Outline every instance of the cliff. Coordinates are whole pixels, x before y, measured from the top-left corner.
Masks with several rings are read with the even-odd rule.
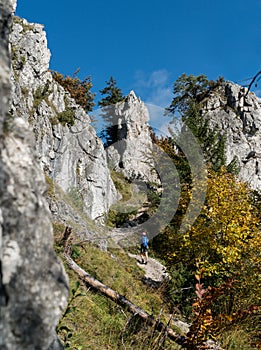
[[[0,51],[1,72],[0,77],[0,206],[0,309],[0,348],[9,350],[18,349],[60,349],[55,330],[57,324],[67,303],[68,289],[68,281],[62,265],[55,255],[53,248],[53,236],[51,218],[47,203],[44,197],[46,189],[45,180],[38,161],[33,152],[35,141],[27,123],[23,119],[8,114],[11,90],[10,75],[9,33],[11,24],[11,15],[15,7],[15,1],[2,0],[0,4],[0,30],[1,34]]]
[[[65,193],[76,192],[83,204],[83,210],[91,219],[102,220],[104,214],[117,199],[118,195],[110,176],[105,153],[102,141],[97,137],[93,128],[90,124],[90,118],[85,112],[53,78],[49,70],[50,53],[47,47],[46,35],[42,25],[29,23],[25,20],[15,17],[12,32],[10,38],[12,50],[12,105],[10,111],[12,116],[22,119],[33,131],[35,139],[35,151],[42,169],[49,178],[61,187]]]
[[[212,127],[217,126],[220,133],[225,134],[225,153],[227,164],[234,163],[238,170],[238,177],[249,184],[252,189],[261,190],[261,100],[253,93],[248,91],[248,89],[231,82],[226,82],[218,90],[214,91],[211,95],[205,102],[204,109],[205,117],[210,123]]]
[[[117,103],[114,107],[113,112],[116,117],[121,136],[119,141],[114,143],[107,148],[108,164],[112,168],[123,173],[129,180],[139,179],[146,182],[158,182],[159,180],[155,171],[154,151],[152,139],[150,135],[149,116],[148,110],[144,103],[131,91],[124,101]]]

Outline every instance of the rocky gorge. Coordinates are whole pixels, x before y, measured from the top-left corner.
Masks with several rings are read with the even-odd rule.
[[[16,1],[0,0],[0,26],[1,30],[0,57],[0,227],[0,348],[8,350],[19,349],[44,349],[55,350],[63,348],[54,331],[67,303],[69,289],[67,276],[53,249],[53,222],[60,222],[66,225],[74,225],[83,239],[96,234],[95,229],[64,199],[66,195],[76,198],[81,206],[81,210],[91,222],[102,223],[111,206],[119,200],[120,196],[111,177],[111,168],[120,172],[130,180],[157,181],[153,160],[150,156],[153,146],[149,126],[149,113],[144,103],[131,91],[124,101],[116,105],[115,112],[119,117],[119,125],[126,125],[126,134],[119,145],[112,145],[106,152],[102,141],[97,135],[89,116],[75,101],[65,89],[54,80],[49,69],[50,56],[44,27],[13,16]],[[239,170],[237,175],[255,190],[261,190],[261,99],[245,88],[230,82],[226,82],[205,101],[204,110],[211,126],[215,127],[226,136],[225,152],[227,164],[236,161]],[[73,114],[74,123],[61,122],[61,118],[68,111]],[[55,193],[48,193],[48,183]]]

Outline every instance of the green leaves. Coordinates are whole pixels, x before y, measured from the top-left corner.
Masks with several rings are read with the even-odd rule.
[[[170,106],[166,109],[168,113],[175,113],[176,111],[183,116],[188,110],[194,108],[192,107],[204,97],[210,90],[210,85],[208,80],[205,75],[200,75],[198,76],[182,74],[175,82],[173,88],[174,97],[172,101]]]
[[[170,106],[166,109],[166,113],[172,116],[174,125],[182,120],[184,127],[182,128],[188,127],[198,141],[203,151],[206,163],[210,163],[213,169],[217,171],[221,166],[225,164],[225,154],[224,150],[225,146],[225,138],[218,128],[210,126],[209,121],[204,116],[203,102],[211,93],[214,90],[224,82],[223,78],[220,78],[215,81],[210,80],[209,81],[205,75],[200,75],[198,76],[182,74],[174,84],[173,92],[174,96]]]
[[[117,87],[117,84],[115,79],[111,76],[109,80],[110,81],[106,81],[107,86],[99,92],[103,95],[107,95],[107,96],[102,98],[98,103],[98,104],[100,107],[104,107],[116,104],[116,103],[121,101],[125,98],[124,97],[120,88]]]
[[[105,122],[107,127],[103,130],[99,136],[103,139],[106,147],[107,147],[121,139],[120,136],[123,130],[125,134],[125,129],[126,125],[121,125],[121,133],[118,126],[119,121],[119,117],[116,113],[115,106],[116,103],[123,101],[125,97],[123,95],[121,89],[116,86],[116,80],[112,77],[110,77],[109,81],[106,82],[107,86],[104,89],[100,90],[101,94],[105,96],[98,103],[99,106],[102,107],[102,111],[101,116]]]

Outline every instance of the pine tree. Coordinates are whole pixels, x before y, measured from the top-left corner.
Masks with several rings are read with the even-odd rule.
[[[109,80],[105,82],[107,83],[106,87],[100,90],[101,95],[106,95],[97,103],[102,109],[102,113],[101,115],[107,125],[105,130],[102,131],[100,135],[104,140],[106,148],[119,140],[118,117],[115,112],[115,104],[124,100],[125,97],[122,93],[121,89],[117,87],[116,80],[111,76]]]
[[[174,93],[174,97],[170,105],[166,110],[166,113],[171,114],[174,120],[177,118],[181,118],[184,123],[191,131],[198,141],[203,151],[206,162],[211,164],[212,168],[216,171],[225,164],[225,136],[220,134],[220,133],[216,127],[212,129],[208,121],[202,113],[202,102],[210,93],[212,91],[223,83],[223,78],[220,78],[216,81],[208,80],[205,75],[201,75],[197,76],[182,74],[174,84],[173,93]],[[174,115],[177,111],[178,116]]]
[[[98,104],[100,107],[104,107],[116,104],[116,103],[121,101],[124,99],[124,95],[122,93],[121,89],[117,87],[116,83],[117,84],[115,79],[111,76],[109,80],[105,82],[108,85],[99,92],[103,95],[107,95],[107,96],[101,99],[98,103]]]

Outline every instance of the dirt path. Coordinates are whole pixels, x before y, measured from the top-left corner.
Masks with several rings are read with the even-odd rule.
[[[148,258],[150,259],[146,265],[141,263],[141,259],[139,255],[132,254],[128,253],[128,255],[132,258],[136,259],[138,266],[140,266],[145,272],[144,278],[145,282],[154,286],[158,286],[164,282],[165,281],[169,279],[169,275],[167,274],[165,266],[163,265],[158,261],[152,258]]]

